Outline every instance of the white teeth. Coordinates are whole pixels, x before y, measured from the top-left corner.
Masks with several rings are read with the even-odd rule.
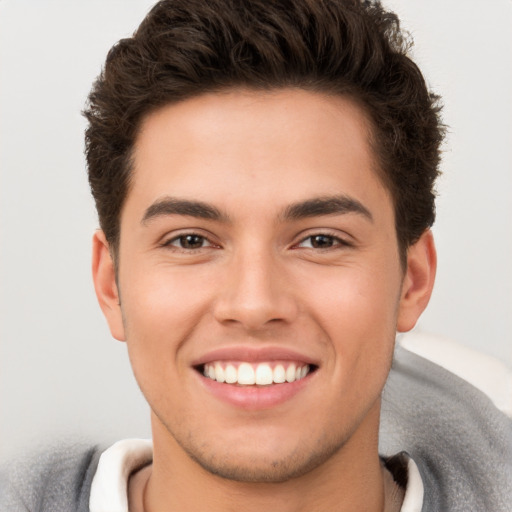
[[[253,367],[248,363],[241,363],[238,369],[238,384],[245,385],[255,385],[255,373]]]
[[[236,383],[238,379],[237,371],[235,367],[232,365],[227,365],[225,372],[225,382],[231,384]]]
[[[255,380],[256,384],[261,385],[269,385],[273,383],[273,372],[271,368],[268,364],[259,364],[256,369]]]
[[[235,364],[228,364],[224,366],[221,362],[217,361],[218,362],[205,364],[203,374],[207,377],[220,383],[235,384],[249,386],[257,384],[261,386],[274,384],[289,383],[302,379],[310,372],[310,366],[306,364],[304,365],[298,365],[294,363],[284,364],[277,364],[273,370],[271,364],[267,363],[252,364],[247,362],[240,363],[237,368]]]
[[[286,380],[286,374],[285,370],[283,366],[279,364],[274,368],[273,375],[273,382],[276,383],[284,383]]]
[[[215,375],[214,379],[221,383],[225,381],[225,374],[223,369],[220,363],[216,363],[215,366]]]
[[[295,364],[292,363],[286,370],[286,381],[290,383],[295,381],[296,373],[296,369]]]

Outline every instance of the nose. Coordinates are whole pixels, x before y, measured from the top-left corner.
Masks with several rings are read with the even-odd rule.
[[[290,323],[294,320],[299,310],[298,305],[293,293],[293,285],[282,262],[276,256],[262,250],[260,251],[236,255],[230,263],[219,291],[214,309],[215,318],[221,323],[238,325],[249,331],[257,331],[262,330],[271,325]]]

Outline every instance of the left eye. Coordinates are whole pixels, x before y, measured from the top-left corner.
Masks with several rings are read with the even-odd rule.
[[[191,250],[210,246],[211,244],[208,239],[203,236],[191,233],[182,235],[181,235],[167,242],[165,245],[170,246]]]
[[[329,235],[321,234],[313,235],[306,238],[299,243],[299,247],[304,247],[318,249],[326,249],[331,248],[335,246],[344,245],[343,241],[336,237]]]

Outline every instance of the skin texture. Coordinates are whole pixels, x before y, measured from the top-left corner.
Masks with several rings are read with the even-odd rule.
[[[118,280],[104,235],[98,231],[94,237],[93,272],[97,294],[114,338],[126,341],[134,373],[151,408],[155,456],[138,493],[147,510],[260,510],[267,506],[283,511],[316,510],[383,510],[384,486],[377,452],[380,397],[390,367],[396,331],[410,330],[429,301],[437,262],[432,237],[428,230],[408,252],[407,269],[400,266],[391,197],[380,181],[368,142],[370,126],[361,109],[348,99],[298,90],[263,92],[239,90],[202,96],[162,108],[145,118],[135,146],[133,182],[121,215]],[[214,349],[288,349],[316,365],[297,393],[271,407],[239,407],[213,394],[194,365]],[[348,199],[363,209],[294,216],[286,215],[292,205],[326,197]],[[153,206],[170,198],[202,202],[221,212],[219,218],[200,218]],[[186,234],[196,235],[193,248],[182,245]]]

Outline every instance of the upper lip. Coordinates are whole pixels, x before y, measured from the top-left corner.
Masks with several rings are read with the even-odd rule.
[[[192,366],[199,366],[216,361],[226,360],[252,362],[289,361],[298,362],[318,366],[319,362],[314,358],[291,349],[280,347],[262,347],[234,346],[215,349],[201,356],[192,362]]]

